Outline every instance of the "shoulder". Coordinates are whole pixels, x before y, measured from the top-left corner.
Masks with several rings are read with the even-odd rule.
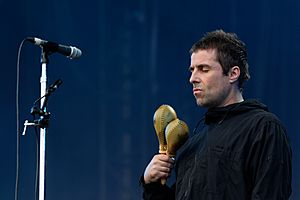
[[[282,140],[286,140],[287,138],[287,132],[283,124],[279,118],[273,113],[265,109],[261,109],[257,108],[259,109],[254,109],[248,110],[248,112],[243,113],[242,121],[243,125],[248,131],[246,131],[249,135],[250,141],[254,142],[261,141],[268,141],[269,139]]]
[[[273,113],[263,109],[253,109],[246,113],[245,114],[246,118],[248,118],[249,122],[251,122],[255,124],[256,125],[262,126],[267,124],[271,124],[281,126],[283,127],[283,125],[279,118]]]
[[[274,113],[267,111],[263,111],[265,110],[261,111],[257,113],[256,113],[255,117],[256,117],[258,121],[261,126],[272,126],[280,128],[285,129],[284,126],[279,118]]]
[[[283,124],[277,116],[273,113],[267,111],[263,111],[255,114],[255,117],[256,123],[253,123],[253,128],[254,132],[253,133],[254,141],[259,141],[265,143],[265,144],[271,141],[275,142],[275,140],[277,144],[282,143],[280,142],[288,143],[288,137],[286,129]]]
[[[241,106],[243,110],[245,115],[249,117],[251,119],[260,122],[267,123],[269,122],[274,123],[279,125],[283,125],[282,124],[280,120],[274,113],[270,112],[267,106],[259,101],[255,99],[249,99],[242,103]]]

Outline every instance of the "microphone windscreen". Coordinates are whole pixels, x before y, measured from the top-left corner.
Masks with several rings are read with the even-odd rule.
[[[167,147],[165,135],[165,128],[167,127],[168,123],[177,118],[176,112],[175,111],[171,106],[167,105],[161,105],[156,111],[154,114],[153,119],[154,127],[158,138],[159,144],[159,153],[166,153]]]
[[[176,155],[177,150],[186,142],[187,138],[188,140],[189,130],[187,125],[185,122],[178,119],[175,119],[168,124],[165,131],[165,135],[167,144],[167,155],[168,155],[171,157],[177,156]]]

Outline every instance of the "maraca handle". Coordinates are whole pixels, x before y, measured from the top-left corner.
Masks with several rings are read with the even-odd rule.
[[[167,150],[164,154],[165,154],[174,160],[175,160],[175,155],[170,155]],[[161,178],[161,180],[160,180],[162,185],[165,185],[167,180],[166,178]]]

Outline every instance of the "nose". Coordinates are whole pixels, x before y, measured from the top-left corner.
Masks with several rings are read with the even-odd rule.
[[[189,81],[191,84],[198,82],[199,82],[196,76],[195,70],[196,71],[195,69],[193,72],[192,70]]]

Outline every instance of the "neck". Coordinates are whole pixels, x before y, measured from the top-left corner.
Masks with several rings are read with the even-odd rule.
[[[222,107],[237,103],[243,102],[244,100],[244,99],[240,90],[236,88],[234,89],[233,89],[227,97],[219,107]]]

